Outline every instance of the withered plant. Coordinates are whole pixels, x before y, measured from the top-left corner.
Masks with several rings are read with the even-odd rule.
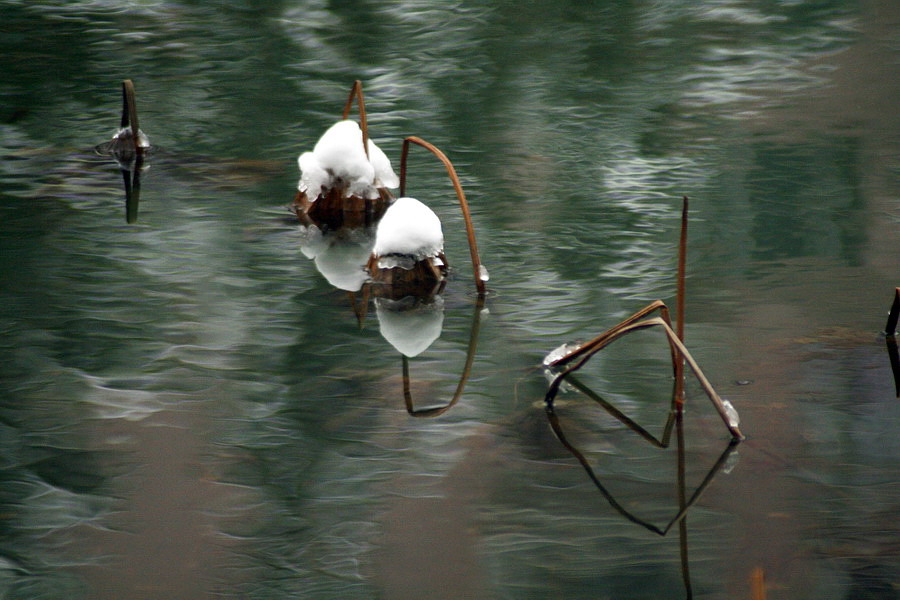
[[[95,150],[98,154],[111,155],[119,165],[123,178],[126,200],[126,223],[133,223],[137,221],[140,197],[140,179],[144,164],[145,157],[150,148],[149,141],[139,127],[134,84],[130,79],[122,80],[122,108],[119,129],[110,141],[96,146]]]
[[[485,283],[488,277],[487,272],[481,261],[467,200],[453,164],[443,152],[432,144],[416,136],[409,136],[403,141],[400,164],[400,197],[406,196],[407,164],[410,145],[414,144],[425,148],[440,160],[446,169],[457,196],[465,224],[476,289],[480,298],[486,294]],[[436,257],[427,257],[416,264],[413,269],[393,268],[380,268],[378,264],[379,257],[373,255],[369,263],[369,270],[374,282],[398,289],[403,289],[414,295],[417,290],[429,292],[444,281],[449,265],[443,252]]]
[[[316,197],[310,197],[306,191],[298,191],[294,199],[293,208],[301,222],[306,225],[312,224],[324,229],[337,229],[343,227],[361,227],[375,225],[393,200],[393,196],[386,187],[377,187],[378,198],[364,198],[354,194],[348,194],[345,187],[338,185],[323,191],[316,190]],[[364,97],[361,80],[355,80],[352,86],[342,113],[342,120],[348,119],[355,101],[358,108],[363,149],[366,157],[369,158],[369,136]]]
[[[677,283],[677,317],[676,329],[672,326],[668,307],[660,300],[653,302],[616,325],[583,345],[548,363],[549,367],[562,369],[552,380],[545,397],[547,414],[553,414],[554,401],[564,381],[580,369],[596,354],[617,340],[635,331],[659,327],[666,336],[669,345],[675,382],[671,412],[663,439],[659,444],[664,446],[668,444],[668,435],[671,430],[671,418],[682,409],[684,401],[684,364],[687,364],[735,440],[741,440],[745,438],[738,427],[736,411],[721,399],[683,343],[684,335],[684,301],[688,200],[685,196],[683,200],[681,234],[679,248]],[[660,314],[655,317],[648,317],[655,312]]]

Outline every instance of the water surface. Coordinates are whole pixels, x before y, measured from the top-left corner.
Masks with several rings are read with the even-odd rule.
[[[764,572],[769,598],[895,598],[897,593],[897,401],[882,330],[899,276],[897,8],[890,2],[456,2],[38,2],[0,1],[0,260],[1,596],[11,598],[747,598],[752,572]],[[304,253],[310,240],[288,210],[299,175],[295,160],[337,118],[354,78],[364,84],[372,136],[397,165],[402,137],[416,134],[445,150],[462,178],[491,280],[485,306],[476,304],[463,225],[442,166],[414,149],[408,190],[441,215],[453,274],[442,296],[441,336],[407,363],[415,408],[433,408],[453,398],[471,349],[475,359],[459,403],[435,418],[414,418],[405,409],[402,356],[384,336],[372,302],[361,326],[345,291],[335,288]],[[739,410],[747,440],[729,452],[729,435],[699,388],[691,383],[683,428],[686,495],[713,476],[683,522],[662,537],[615,510],[550,428],[543,406],[542,357],[564,342],[592,337],[657,298],[672,303],[681,196],[691,196],[686,342],[712,382]],[[582,395],[569,391],[556,402],[560,425],[620,507],[660,528],[679,511],[676,445],[656,449]],[[672,391],[664,339],[654,331],[625,339],[591,361],[583,380],[655,436],[662,433]],[[115,132],[124,78],[135,80],[142,126],[155,147],[142,174],[137,222],[127,223],[121,172],[115,162],[92,151]]]

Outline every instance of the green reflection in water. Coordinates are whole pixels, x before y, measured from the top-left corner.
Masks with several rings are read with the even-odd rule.
[[[1,2],[0,97],[0,294],[3,492],[2,587],[13,598],[93,597],[214,591],[222,597],[482,597],[659,597],[681,586],[677,544],[647,534],[610,512],[548,429],[539,402],[546,384],[529,369],[552,347],[611,325],[653,298],[671,299],[679,198],[693,197],[687,339],[705,371],[743,413],[750,438],[734,473],[717,481],[690,517],[693,590],[707,598],[745,597],[747,575],[755,565],[795,597],[889,597],[892,496],[898,453],[884,424],[897,421],[882,344],[871,344],[896,277],[896,119],[873,109],[896,88],[855,86],[845,73],[862,71],[883,82],[892,51],[880,23],[854,3],[571,3],[275,2]],[[284,217],[298,178],[295,160],[338,115],[348,84],[357,77],[365,82],[373,136],[396,162],[402,135],[417,134],[446,150],[463,179],[493,287],[470,382],[459,404],[437,420],[410,419],[404,410],[400,359],[371,321],[360,330],[343,294],[331,288],[300,252],[303,236]],[[451,398],[465,355],[473,299],[467,295],[465,235],[442,170],[421,159],[415,190],[444,220],[448,256],[459,271],[447,288],[442,338],[412,363],[416,398]],[[649,454],[573,400],[581,437],[624,495],[650,514],[671,514],[671,457]],[[88,152],[116,129],[119,83],[127,77],[137,82],[142,126],[158,148],[143,176],[140,220],[124,224],[121,177],[115,164]],[[655,415],[654,385],[618,370],[629,361],[613,356],[595,373],[639,415]],[[697,430],[688,433],[698,471],[721,449],[699,401]],[[191,561],[186,550],[154,554],[147,540],[176,542],[209,558]],[[170,578],[122,568],[143,561]]]

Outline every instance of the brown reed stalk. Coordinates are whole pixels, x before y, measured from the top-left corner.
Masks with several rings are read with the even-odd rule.
[[[133,150],[138,156],[143,153],[143,149],[139,143],[139,125],[135,97],[135,89],[133,83],[129,78],[122,81],[123,107],[120,128],[130,127]]]
[[[606,345],[606,340],[611,336],[616,335],[619,330],[636,322],[653,312],[659,310],[661,318],[671,325],[671,322],[668,307],[660,300],[656,300],[627,318],[618,324],[584,344],[577,349],[549,363],[548,366],[553,367],[563,366],[586,354],[593,355],[597,346],[601,347]],[[674,353],[673,355],[673,363],[675,362]]]
[[[360,117],[360,126],[362,134],[364,149],[367,159],[369,155],[368,150],[368,129],[367,120],[364,97],[362,89],[362,84],[360,80],[355,80],[350,92],[343,112],[342,119],[346,121],[352,107],[354,98],[356,98]]]
[[[685,337],[685,286],[688,213],[688,196],[683,196],[677,274],[676,309],[676,332],[679,339],[683,344]],[[675,384],[674,401],[676,408],[679,412],[683,409],[684,399],[684,362],[681,356],[676,354],[675,359]]]
[[[407,161],[410,143],[424,147],[437,157],[444,165],[456,192],[464,219],[466,228],[476,287],[479,297],[484,296],[486,292],[485,284],[481,277],[482,266],[469,209],[461,184],[452,163],[441,150],[428,142],[416,136],[408,136],[403,142],[400,167],[400,197],[405,195],[406,185]]]

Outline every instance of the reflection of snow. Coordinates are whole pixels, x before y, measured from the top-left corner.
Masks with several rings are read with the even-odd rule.
[[[341,230],[337,232],[324,233],[314,225],[306,229],[306,236],[300,250],[309,258],[313,259],[317,268],[330,284],[340,289],[348,291],[358,291],[369,277],[365,267],[371,254],[374,243],[374,237],[370,229]]]
[[[444,313],[444,303],[442,297],[438,296],[431,303],[415,303],[409,308],[411,297],[396,301],[380,298],[374,300],[382,336],[402,354],[408,357],[414,357],[425,351],[441,335]]]

